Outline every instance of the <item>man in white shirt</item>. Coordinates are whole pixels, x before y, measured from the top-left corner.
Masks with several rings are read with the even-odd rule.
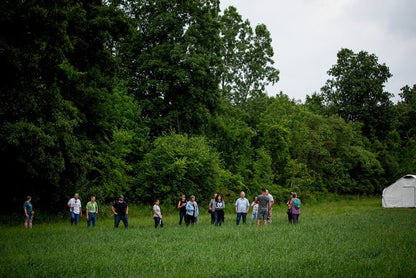
[[[272,222],[271,215],[272,217],[272,208],[275,202],[274,203],[274,199],[273,196],[268,192],[270,191],[266,190],[266,194],[269,199],[270,208],[267,219],[267,222],[270,223]]]
[[[75,193],[74,198],[71,198],[68,202],[67,204],[70,209],[71,217],[71,225],[73,225],[75,223],[76,226],[78,224],[80,217],[82,217],[81,203],[78,193]]]

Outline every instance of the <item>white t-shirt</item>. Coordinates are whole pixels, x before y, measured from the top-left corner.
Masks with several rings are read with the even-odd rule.
[[[154,205],[153,208],[153,217],[159,217],[155,212],[155,211],[158,212],[158,213],[161,217],[161,211],[159,206],[158,205]]]
[[[81,207],[81,203],[80,199],[75,200],[75,198],[71,198],[68,203],[68,205],[74,206],[70,208],[70,211],[73,211],[75,214],[79,214],[80,212]]]
[[[269,193],[268,195],[269,199],[269,203],[271,207],[274,200],[273,196]]]
[[[253,201],[252,204],[253,208],[252,206],[253,210],[252,208],[252,215],[257,215],[258,211],[258,206],[260,206]]]

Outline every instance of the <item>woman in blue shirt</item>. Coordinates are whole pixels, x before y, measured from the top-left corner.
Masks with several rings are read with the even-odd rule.
[[[188,225],[191,224],[193,225],[195,221],[195,219],[199,214],[198,206],[196,201],[195,200],[195,196],[191,196],[191,197],[190,201],[187,202],[186,207],[186,226],[190,226]]]

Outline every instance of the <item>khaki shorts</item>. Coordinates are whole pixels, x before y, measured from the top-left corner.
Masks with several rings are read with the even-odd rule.
[[[257,216],[257,220],[267,220],[268,214],[268,210],[266,209],[261,209],[263,210],[259,210]]]

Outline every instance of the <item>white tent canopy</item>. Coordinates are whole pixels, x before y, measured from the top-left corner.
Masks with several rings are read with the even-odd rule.
[[[387,187],[383,190],[382,201],[382,206],[387,208],[396,207],[416,207],[416,175],[406,175],[401,178],[394,183]]]

